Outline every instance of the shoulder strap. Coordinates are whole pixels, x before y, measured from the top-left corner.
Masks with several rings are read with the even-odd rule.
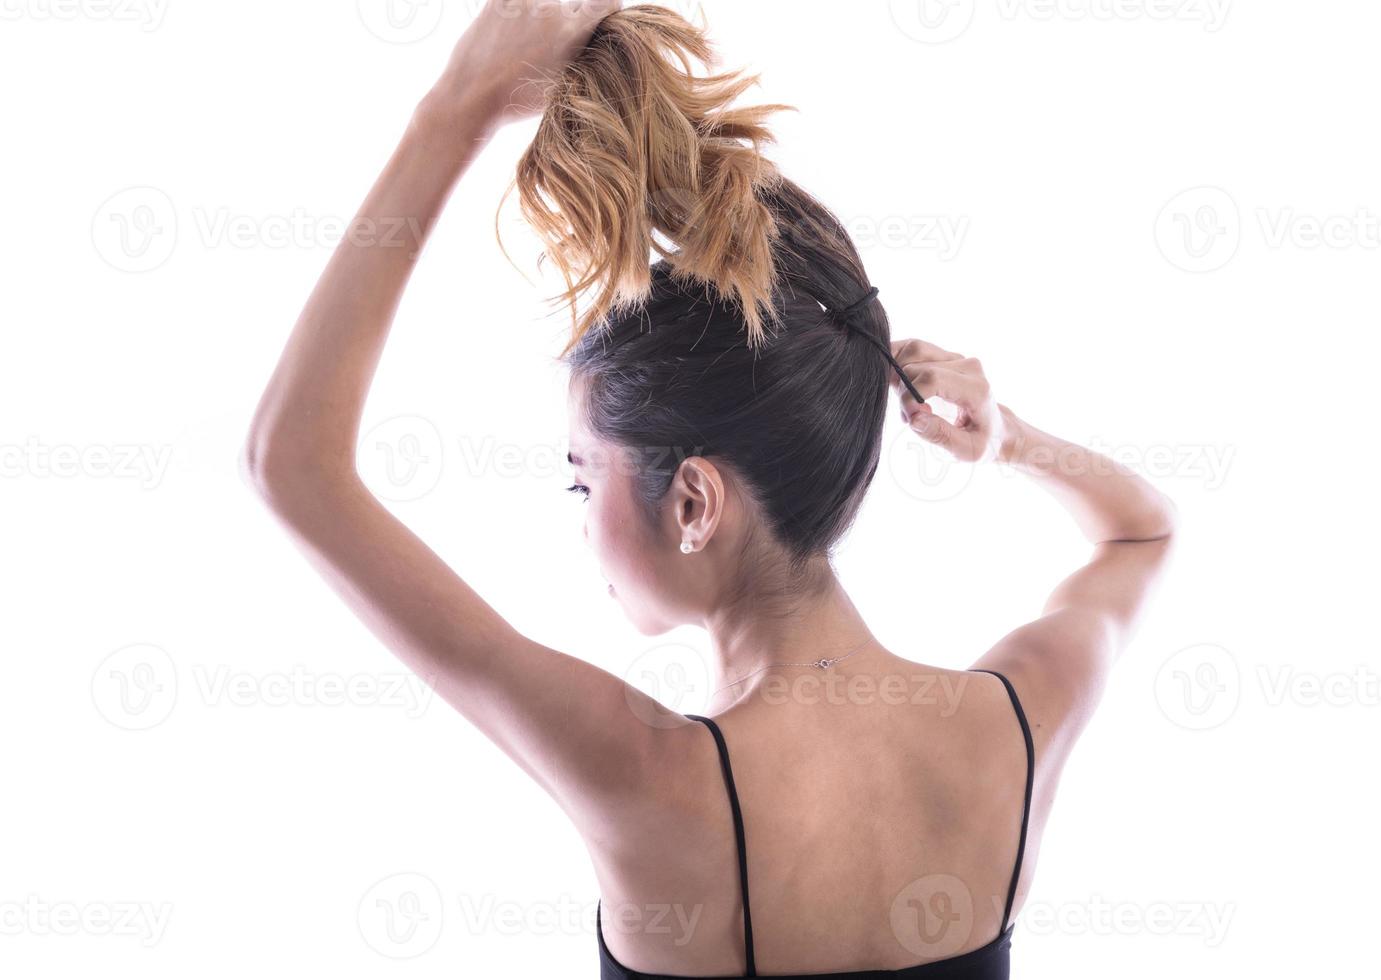
[[[1021,872],[1028,831],[1029,818],[1033,791],[1035,762],[1034,745],[1029,724],[1014,687],[1004,675],[996,671],[979,669],[975,671],[991,674],[999,678],[1006,689],[1020,724],[1025,743],[1027,764],[1024,801],[1017,855],[1004,911],[1001,931],[1006,932]]]
[[[720,759],[723,776],[729,798],[737,845],[740,883],[743,909],[743,921],[746,967],[746,977],[757,977],[756,972],[751,920],[747,871],[745,831],[739,802],[733,777],[727,745],[717,724],[709,718],[697,715],[686,715],[690,719],[703,723],[709,730],[714,738]]]

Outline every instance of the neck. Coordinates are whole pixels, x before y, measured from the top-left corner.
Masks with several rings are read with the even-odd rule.
[[[857,665],[879,649],[877,641],[831,570],[822,575],[822,584],[808,595],[791,598],[751,595],[717,613],[706,622],[713,652],[714,694],[709,704],[717,711],[749,699],[771,678],[823,670],[814,666],[778,666],[786,664],[810,664],[820,660],[849,656],[846,661],[822,669],[836,671]]]

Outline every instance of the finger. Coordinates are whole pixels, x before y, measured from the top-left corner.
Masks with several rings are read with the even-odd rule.
[[[951,369],[973,374],[982,374],[984,370],[980,361],[976,358],[956,354],[946,357],[936,357],[930,358],[914,357],[896,358],[901,365],[912,364],[939,363]]]
[[[931,362],[904,367],[907,377],[924,398],[938,397],[969,410],[976,410],[988,393],[988,386],[985,378],[954,369],[951,362]],[[910,392],[899,392],[908,396]]]
[[[897,385],[897,391],[902,419],[905,423],[910,424],[913,416],[919,412],[933,414],[933,408],[926,402],[918,401],[907,387]]]
[[[956,406],[956,412],[952,421],[946,414],[937,414],[933,406],[927,402],[918,403],[908,391],[902,398],[902,421],[909,425],[916,420],[917,414],[933,415],[937,418],[942,418],[960,432],[971,433],[974,422],[974,416],[964,406]]]
[[[567,12],[577,14],[592,26],[622,8],[623,0],[573,0],[573,2],[565,5]]]
[[[909,425],[916,414],[920,413],[933,414],[932,406],[924,402],[919,402],[908,391],[902,390],[899,396],[899,410],[902,422]]]
[[[950,352],[934,344],[918,339],[912,338],[895,341],[891,345],[893,358],[900,363],[924,361],[944,361],[961,359],[961,355]]]
[[[983,442],[980,434],[950,423],[933,413],[916,413],[908,427],[925,441],[941,448],[957,459],[967,462],[974,462],[980,458]]]
[[[903,422],[910,424],[914,416],[919,412],[924,412],[928,414],[935,414],[933,406],[930,402],[918,402],[914,396],[908,391],[902,391],[899,396],[900,410]],[[968,431],[973,415],[971,411],[961,404],[953,403],[956,410],[955,416],[950,424],[964,431]]]

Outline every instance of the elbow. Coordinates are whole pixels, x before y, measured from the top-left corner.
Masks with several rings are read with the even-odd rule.
[[[292,499],[290,488],[292,484],[292,473],[283,466],[276,451],[252,434],[242,445],[238,456],[237,467],[241,483],[256,495],[269,509],[276,512],[282,510]]]
[[[244,485],[261,497],[270,495],[276,486],[282,485],[291,475],[291,468],[286,465],[286,455],[279,440],[264,432],[257,425],[252,427],[241,445],[237,461],[237,469],[241,480]]]
[[[1152,490],[1138,501],[1134,510],[1130,513],[1104,537],[1098,543],[1172,543],[1176,535],[1179,521],[1178,510],[1171,499],[1158,491]]]
[[[240,449],[237,459],[237,471],[242,484],[257,493],[260,491],[263,472],[262,461],[262,452],[256,440],[252,436],[245,440]]]
[[[241,481],[274,512],[288,515],[323,499],[331,488],[342,486],[358,476],[351,460],[350,465],[318,451],[306,451],[302,446],[284,438],[252,430],[240,447],[237,466]]]
[[[1177,506],[1171,498],[1163,493],[1157,491],[1158,508],[1157,521],[1159,532],[1154,539],[1168,542],[1173,541],[1178,531],[1179,523],[1179,511]]]

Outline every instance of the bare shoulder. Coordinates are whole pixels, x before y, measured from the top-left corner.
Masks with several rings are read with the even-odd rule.
[[[1168,539],[1107,542],[1098,546],[1089,561],[1059,585],[1047,602],[1043,615],[1007,634],[976,662],[975,668],[999,671],[1011,682],[1032,727],[1038,762],[1058,769],[1093,716],[1107,688],[1110,673],[1127,646],[1172,550]]]
[[[720,758],[711,730],[701,722],[673,713],[661,715],[652,734],[649,764],[642,769],[640,793],[603,812],[601,820],[585,827],[583,835],[607,893],[622,894],[674,879],[690,887],[711,885],[723,870],[703,860],[706,852],[724,851],[733,845],[733,826]],[[679,842],[675,848],[668,848],[668,841]]]
[[[1096,639],[1088,638],[1061,643],[1059,630],[1015,630],[979,659],[974,669],[995,672],[1010,685],[1009,701],[1014,701],[1013,710],[1020,712],[1030,730],[1038,767],[1062,763],[1090,720],[1101,698],[1106,678],[1102,673],[1079,670],[1070,651],[1096,644]],[[1090,623],[1070,622],[1071,630],[1095,629]]]

